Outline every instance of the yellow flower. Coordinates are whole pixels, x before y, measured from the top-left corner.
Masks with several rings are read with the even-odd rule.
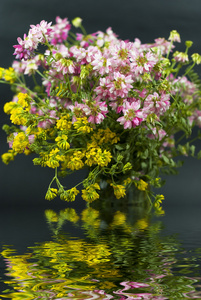
[[[6,153],[2,154],[1,158],[2,158],[3,163],[8,164],[9,162],[14,160],[15,155],[13,150],[10,150]]]
[[[4,68],[0,68],[0,79],[2,79],[4,75],[5,69]]]
[[[102,167],[107,166],[111,160],[112,156],[110,152],[111,151],[105,150],[102,152],[102,150],[100,149],[97,154],[96,159],[98,165]]]
[[[15,137],[13,141],[12,149],[16,152],[19,153],[23,153],[27,147],[28,149],[29,147],[29,143],[28,138],[25,134],[24,132],[19,132],[21,133],[18,133]]]
[[[59,167],[60,163],[60,162],[64,160],[64,156],[59,154],[60,149],[56,148],[52,150],[51,151],[47,157],[47,158],[46,162],[45,162],[48,167],[53,168]]]
[[[111,160],[112,156],[110,152],[111,151],[106,150],[102,151],[101,147],[95,146],[95,148],[93,142],[92,144],[88,144],[87,148],[86,157],[87,158],[85,162],[88,166],[93,166],[91,165],[96,164],[102,167],[107,166],[108,164]]]
[[[148,188],[148,182],[147,184],[144,180],[140,179],[139,181],[135,183],[136,186],[139,190],[144,191]]]
[[[70,189],[65,191],[62,188],[62,192],[60,194],[60,199],[62,200],[69,201],[73,202],[71,201],[75,201],[75,198],[79,192],[76,187],[74,187]]]
[[[27,118],[25,117],[24,110],[23,108],[19,106],[20,107],[14,108],[11,110],[11,114],[10,119],[13,124],[20,125],[25,125],[27,122]]]
[[[57,141],[57,146],[62,149],[64,150],[68,150],[70,148],[70,144],[67,142],[68,136],[63,134],[64,135],[58,136],[55,140],[56,143]]]
[[[96,183],[94,184],[92,184],[85,189],[82,190],[82,198],[86,201],[90,203],[99,198],[99,194],[96,191],[96,189],[100,190],[100,186]]]
[[[111,183],[110,185],[113,187],[114,191],[114,195],[115,195],[117,199],[119,199],[125,196],[126,195],[126,191],[124,186],[123,185],[119,185]]]
[[[64,161],[62,163],[61,170],[64,170],[68,168],[68,169],[73,170],[78,170],[83,168],[84,166],[84,162],[83,164],[82,158],[84,157],[85,153],[86,152],[78,151],[79,150],[75,151],[77,150],[73,151],[73,154],[66,155]]]
[[[125,185],[125,186],[129,184],[130,182],[131,184],[131,178],[129,178],[131,177],[127,178],[123,181],[123,185]]]
[[[91,138],[93,143],[97,145],[102,145],[100,144],[107,143],[112,144],[116,143],[121,139],[116,135],[117,134],[113,132],[108,128],[104,129],[99,129],[98,132],[94,132],[94,133]]]
[[[24,108],[28,108],[29,107],[29,103],[27,102],[28,96],[28,94],[24,93],[19,93],[18,96],[18,104],[19,104]]]
[[[58,190],[54,188],[49,188],[46,194],[45,199],[50,200],[52,200],[57,196]]]
[[[57,119],[56,125],[57,129],[63,130],[67,130],[71,129],[72,124],[70,120],[69,122],[69,115],[68,115],[61,117],[58,121]]]
[[[123,172],[126,172],[132,169],[132,166],[130,162],[129,162],[125,164],[123,168]]]
[[[5,69],[4,78],[5,80],[11,82],[9,83],[14,83],[16,79],[16,74],[13,68],[11,66],[9,69]]]
[[[10,101],[10,102],[5,103],[4,107],[4,111],[6,114],[10,114],[13,109],[17,107],[17,104],[14,102]]]
[[[94,129],[91,127],[91,123],[89,123],[86,117],[82,117],[84,118],[77,118],[76,122],[73,124],[75,128],[78,131],[76,132],[89,133]]]

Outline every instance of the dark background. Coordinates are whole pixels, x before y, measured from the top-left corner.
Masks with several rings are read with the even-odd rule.
[[[36,24],[43,20],[55,22],[55,16],[67,17],[70,21],[79,15],[83,20],[83,24],[89,34],[98,30],[104,31],[111,26],[114,32],[118,34],[120,38],[134,40],[137,36],[144,43],[153,42],[154,38],[163,37],[168,38],[171,30],[175,29],[181,34],[182,44],[177,46],[180,51],[185,49],[184,44],[185,40],[192,40],[194,43],[191,51],[201,53],[201,0],[160,0],[103,0],[99,1],[89,0],[75,0],[71,1],[65,0],[0,0],[0,66],[8,68],[13,59],[13,44],[17,44],[16,40],[18,36],[23,37],[23,34],[28,32],[30,24]],[[1,206],[13,208],[19,206],[43,205],[49,207],[54,205],[65,206],[59,199],[54,200],[54,204],[48,202],[44,198],[48,185],[53,175],[54,171],[47,168],[42,168],[38,166],[33,166],[32,158],[19,155],[16,159],[7,166],[0,162],[0,202]],[[185,158],[185,163],[183,167],[180,171],[180,175],[168,177],[166,185],[159,192],[164,194],[166,199],[164,206],[180,205],[182,206],[191,205],[199,205],[201,199],[200,195],[201,191],[201,162],[191,158]],[[1,128],[4,123],[9,121],[8,117],[2,113],[4,103],[11,100],[12,95],[8,86],[4,85],[0,85],[0,122]],[[7,152],[6,135],[0,130],[0,154]],[[81,173],[70,178],[66,178],[63,183],[70,187],[82,177]],[[198,142],[196,147],[201,148],[201,143]],[[201,74],[201,66],[197,71]]]

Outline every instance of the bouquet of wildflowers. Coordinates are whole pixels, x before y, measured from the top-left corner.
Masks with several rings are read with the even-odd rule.
[[[201,56],[195,52],[189,59],[188,50],[193,43],[187,40],[185,52],[174,51],[174,42],[180,42],[180,35],[173,29],[168,40],[159,37],[151,44],[142,44],[138,38],[132,41],[118,39],[110,27],[104,32],[98,31],[91,34],[86,33],[80,18],[73,19],[72,25],[80,29],[80,33],[74,33],[68,20],[57,17],[55,25],[42,21],[37,26],[32,25],[28,33],[23,39],[18,38],[18,44],[14,46],[16,59],[9,69],[0,68],[1,82],[10,84],[14,93],[13,99],[4,105],[4,113],[9,114],[12,125],[3,127],[8,136],[9,151],[2,155],[3,162],[7,164],[14,159],[17,154],[35,154],[33,164],[54,169],[55,173],[46,193],[46,199],[50,200],[58,196],[63,200],[74,201],[76,196],[81,190],[77,187],[81,184],[82,198],[89,203],[99,198],[101,180],[105,180],[112,189],[117,199],[124,197],[128,188],[133,184],[140,190],[150,193],[150,186],[158,187],[162,184],[158,175],[161,170],[171,173],[179,166],[174,159],[178,155],[194,155],[195,148],[186,138],[190,137],[193,127],[201,124],[201,111],[200,82],[193,70],[194,65],[201,63]],[[84,168],[89,170],[87,178],[68,190],[61,183],[59,176],[65,176]],[[164,196],[157,194],[153,199],[157,208]],[[28,77],[33,77],[33,83],[26,83]],[[175,134],[180,133],[178,141]]]

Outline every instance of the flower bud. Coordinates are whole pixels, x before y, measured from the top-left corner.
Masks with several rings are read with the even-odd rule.
[[[193,44],[193,42],[191,41],[186,41],[185,44],[187,48],[190,48]]]
[[[77,28],[81,26],[82,20],[81,18],[77,17],[76,18],[72,20],[72,22],[73,26]]]
[[[193,61],[193,62],[197,64],[201,64],[201,55],[197,54],[199,53],[194,53],[194,55],[193,53],[191,57]]]

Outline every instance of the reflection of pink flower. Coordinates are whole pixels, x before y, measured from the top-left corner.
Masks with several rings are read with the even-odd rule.
[[[123,285],[126,287],[122,290],[126,290],[132,288],[138,288],[145,287],[149,287],[150,285],[146,283],[136,282],[132,282],[124,281],[126,282],[121,282],[121,285]]]

